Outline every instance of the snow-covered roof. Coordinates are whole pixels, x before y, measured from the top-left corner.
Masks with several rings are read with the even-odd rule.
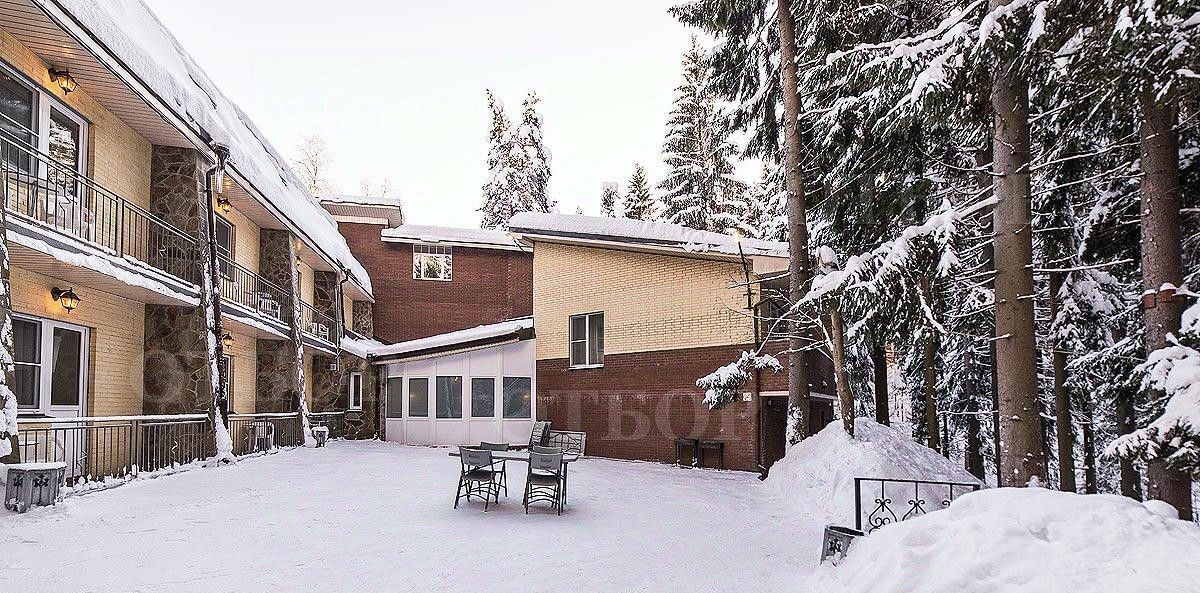
[[[517,338],[531,337],[534,324],[532,317],[523,317],[427,337],[374,348],[370,353],[377,357],[391,357],[452,348],[458,346],[501,340],[508,337]]]
[[[235,175],[244,178],[282,216],[289,220],[297,231],[338,265],[349,270],[355,282],[371,292],[370,276],[354,257],[331,216],[320,205],[248,116],[224,95],[166,28],[141,0],[52,0],[76,19],[80,27],[84,29],[148,87],[161,104],[190,126],[196,134],[230,149],[229,165]]]
[[[383,241],[411,243],[440,243],[483,248],[504,249],[520,249],[521,247],[513,237],[505,231],[406,224],[400,226],[383,229],[381,235]]]
[[[347,335],[343,335],[340,345],[342,350],[348,353],[365,359],[369,355],[377,348],[384,346],[383,342],[370,338],[358,338]]]
[[[524,212],[513,216],[508,223],[509,232],[519,237],[554,237],[675,248],[688,252],[701,254],[710,253],[729,255],[739,255],[739,243],[746,256],[787,257],[787,243],[741,238],[724,234],[697,230],[675,224],[619,218],[545,213]]]
[[[381,196],[338,194],[328,194],[319,196],[319,201],[323,204],[338,204],[393,208],[401,209],[401,199],[397,196]]]

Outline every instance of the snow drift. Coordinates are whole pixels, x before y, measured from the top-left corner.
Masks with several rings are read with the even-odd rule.
[[[954,592],[1027,593],[1078,591],[1105,593],[1195,591],[1200,575],[1200,526],[1160,515],[1160,510],[1117,495],[1082,495],[1037,488],[999,488],[968,494],[954,501],[949,508],[883,528],[855,542],[846,558],[835,566],[829,562],[818,567],[808,590],[825,592],[864,593]]]
[[[778,491],[798,510],[826,524],[854,526],[854,477],[908,479],[973,483],[979,483],[974,476],[931,449],[914,441],[910,436],[894,427],[885,426],[867,418],[856,418],[854,439],[844,432],[840,421],[833,422],[815,435],[792,447],[786,456],[771,467],[767,483]]]

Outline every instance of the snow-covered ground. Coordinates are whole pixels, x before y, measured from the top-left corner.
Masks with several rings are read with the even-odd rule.
[[[520,503],[524,465],[510,462],[510,495],[487,514],[477,502],[452,508],[459,465],[446,449],[411,447],[373,441],[337,442],[323,449],[304,449],[244,460],[232,467],[200,469],[68,499],[56,506],[17,515],[0,510],[0,581],[8,591],[206,591],[485,591],[660,592],[797,591],[817,562],[820,526],[781,501],[773,490],[748,473],[683,469],[661,464],[586,459],[572,465],[569,506],[562,516],[540,507],[525,515]]]

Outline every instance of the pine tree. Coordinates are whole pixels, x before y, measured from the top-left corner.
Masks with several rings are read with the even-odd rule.
[[[682,59],[683,81],[676,89],[676,98],[668,119],[662,154],[668,171],[660,185],[660,218],[664,221],[706,231],[726,232],[739,227],[742,194],[746,185],[735,177],[733,160],[736,150],[730,139],[726,123],[718,112],[714,95],[706,89],[707,69],[703,51],[697,39],[693,38],[690,47]]]
[[[531,209],[536,212],[553,212],[556,204],[549,196],[548,192],[551,173],[551,156],[544,143],[542,129],[543,120],[538,108],[540,101],[535,92],[530,92],[523,101],[522,121],[516,132],[515,145],[523,152],[525,183]]]
[[[502,102],[488,90],[486,99],[493,118],[489,133],[488,178],[482,189],[483,196],[481,228],[494,228],[503,226],[516,213],[529,211],[550,212],[557,210],[555,202],[549,198],[548,191],[550,176],[550,155],[544,144],[541,131],[542,119],[537,110],[538,99],[535,93],[529,93],[524,102],[521,123],[514,128],[511,124]]]
[[[648,183],[644,167],[640,164],[635,164],[633,173],[626,186],[626,191],[623,201],[623,213],[624,217],[636,220],[651,220],[657,218],[656,204]]]
[[[487,161],[488,177],[482,188],[483,202],[481,208],[481,227],[487,229],[502,227],[515,213],[528,210],[515,202],[518,198],[515,192],[516,176],[512,160],[512,145],[509,130],[511,125],[502,103],[489,89],[486,93],[488,106],[492,117],[491,126],[489,132]]]
[[[601,211],[603,216],[610,217],[618,217],[620,192],[616,183],[608,182],[603,184],[601,198]]]

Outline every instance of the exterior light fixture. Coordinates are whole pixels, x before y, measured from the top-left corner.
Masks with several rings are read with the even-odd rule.
[[[65,94],[69,94],[75,91],[77,87],[77,82],[70,74],[68,70],[59,70],[53,67],[49,69],[49,75],[52,81],[56,83],[62,90]]]
[[[80,303],[80,298],[74,291],[72,287],[64,290],[57,287],[51,289],[51,296],[52,300],[58,301],[65,310],[69,313],[78,307]]]
[[[221,337],[221,342],[223,349],[232,349],[234,342],[234,337],[229,333],[224,333]]]
[[[231,202],[227,198],[222,195],[218,195],[216,202],[217,207],[223,214],[227,214],[232,210],[232,206]]]

